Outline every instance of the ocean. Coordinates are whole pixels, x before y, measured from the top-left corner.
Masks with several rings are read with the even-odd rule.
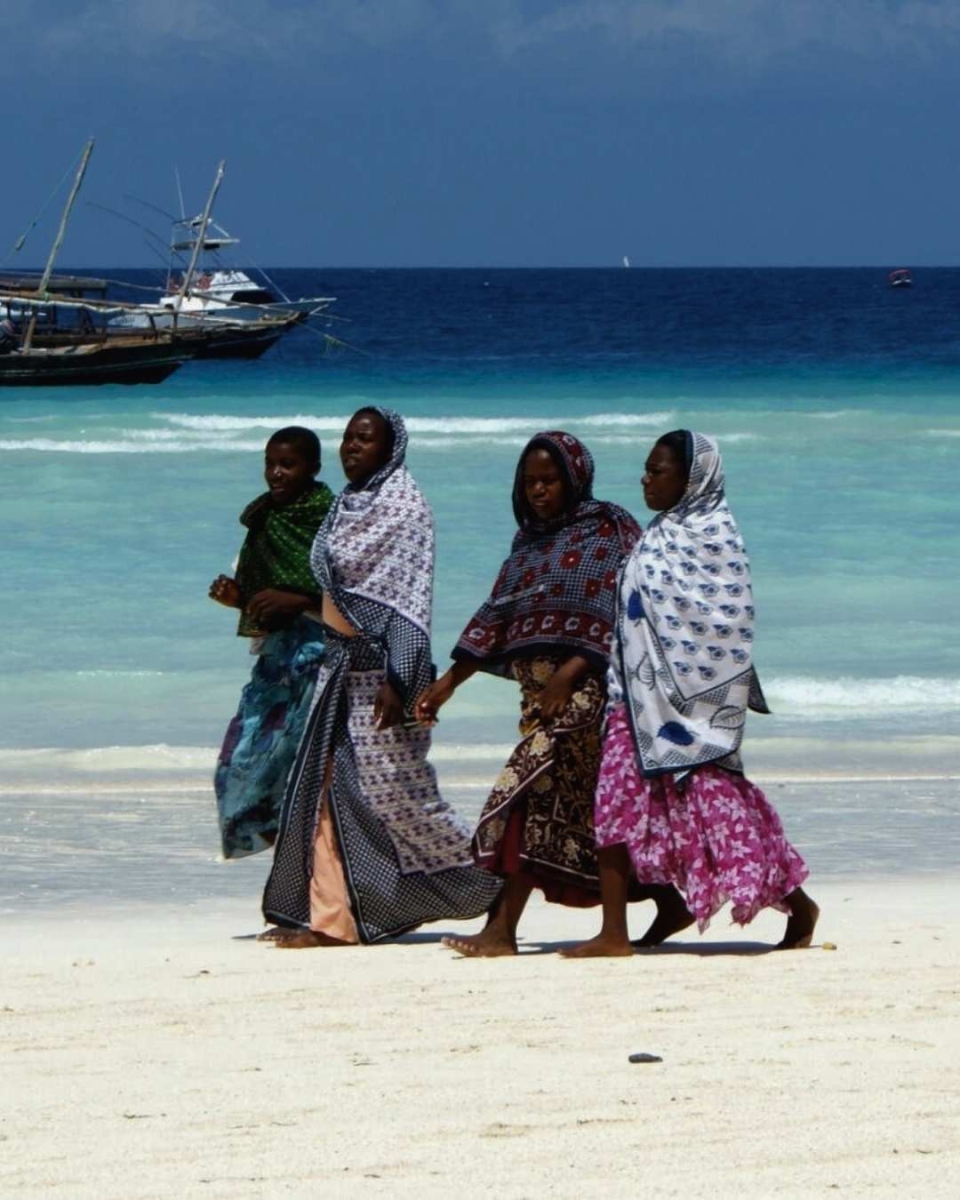
[[[433,646],[441,670],[465,620],[485,596],[513,535],[510,486],[520,448],[540,428],[566,428],[584,439],[597,459],[596,493],[644,515],[639,479],[648,449],[661,432],[684,426],[717,436],[724,456],[728,495],[750,552],[758,614],[757,663],[774,715],[749,719],[745,763],[761,781],[956,776],[960,743],[960,645],[948,634],[960,585],[960,528],[956,490],[960,450],[960,269],[915,270],[911,290],[890,290],[884,269],[634,270],[278,270],[271,273],[290,295],[337,295],[330,333],[298,329],[258,362],[192,362],[160,386],[0,391],[0,490],[5,532],[0,597],[6,619],[0,656],[0,784],[10,795],[22,788],[82,789],[85,778],[201,790],[251,664],[231,614],[205,597],[211,578],[229,569],[242,540],[237,514],[262,489],[261,452],[271,430],[294,421],[316,428],[325,448],[322,476],[336,491],[342,483],[337,447],[346,418],[364,403],[390,404],[408,419],[411,467],[436,511],[438,541]],[[517,705],[513,684],[475,678],[444,711],[434,741],[440,778],[479,797],[514,735]],[[129,285],[153,281],[154,272],[102,272]]]

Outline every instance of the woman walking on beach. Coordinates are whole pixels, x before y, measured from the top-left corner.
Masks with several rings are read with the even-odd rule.
[[[419,718],[430,723],[459,686],[479,670],[516,679],[521,687],[521,739],[501,773],[481,815],[473,841],[475,862],[506,879],[505,888],[486,928],[478,935],[446,939],[444,944],[466,956],[497,956],[517,953],[516,928],[533,887],[540,888],[548,901],[579,907],[597,904],[599,887],[592,818],[592,804],[600,758],[600,732],[605,700],[604,682],[614,617],[617,568],[641,533],[630,513],[617,505],[592,499],[593,459],[586,447],[567,432],[537,434],[525,447],[514,475],[513,508],[519,529],[489,597],[468,624],[453,651],[453,666],[423,694],[416,708]],[[658,899],[671,889],[648,889],[645,895]]]
[[[618,607],[610,675],[610,700],[594,811],[604,915],[600,935],[567,953],[572,957],[632,954],[625,915],[629,883],[674,884],[684,896],[688,912],[678,910],[660,925],[653,945],[697,920],[701,931],[728,900],[736,923],[745,924],[769,905],[789,914],[781,949],[800,948],[811,943],[819,909],[800,887],[809,871],[785,837],[779,818],[761,791],[744,777],[739,752],[747,708],[768,712],[754,669],[752,652],[754,613],[749,566],[740,533],[726,501],[721,457],[715,441],[698,433],[678,430],[659,439],[648,457],[642,483],[647,506],[658,513],[630,555],[618,580]]]
[[[401,417],[387,408],[364,408],[355,413],[344,433],[340,454],[347,483],[318,534],[310,558],[323,598],[326,652],[317,683],[314,705],[288,782],[272,870],[264,890],[263,915],[278,927],[261,936],[289,948],[371,943],[440,919],[469,919],[487,912],[499,891],[500,882],[472,865],[468,828],[439,796],[433,769],[427,761],[431,733],[412,720],[412,704],[431,679],[430,629],[434,562],[434,527],[431,509],[404,464],[408,437]]]
[[[228,859],[256,853],[274,844],[284,788],[308,714],[317,667],[324,651],[319,614],[319,594],[309,563],[310,547],[334,497],[328,486],[315,480],[322,462],[318,437],[306,428],[293,426],[277,430],[266,444],[264,477],[269,489],[246,507],[239,518],[247,530],[234,577],[219,575],[209,589],[210,598],[240,611],[238,635],[252,639],[251,651],[257,656],[250,681],[242,692],[239,708],[227,730],[216,767],[215,783],[223,856]]]

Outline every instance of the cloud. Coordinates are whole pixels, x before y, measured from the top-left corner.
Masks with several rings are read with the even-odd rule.
[[[0,15],[0,29],[9,44],[15,38],[36,48],[42,57],[63,59],[78,53],[100,57],[144,59],[172,52],[239,59],[256,59],[264,55],[277,60],[309,53],[333,54],[349,43],[378,49],[436,27],[437,21],[454,10],[443,0],[208,0],[47,0],[44,22],[37,23],[31,12],[16,5]]]
[[[960,0],[760,0],[564,0],[532,17],[519,0],[509,12],[503,13],[493,22],[493,39],[505,59],[547,47],[559,39],[571,37],[601,37],[613,46],[643,48],[669,41],[691,42],[721,58],[731,67],[756,67],[794,54],[823,51],[870,60],[899,55],[921,60],[944,57],[955,52],[960,33]]]
[[[673,62],[688,54],[732,79],[777,70],[786,61],[870,64],[899,60],[903,67],[949,61],[960,48],[960,0],[479,0],[162,0],[46,0],[44,20],[38,23],[30,6],[8,5],[0,15],[0,55],[13,67],[39,61],[82,72],[84,64],[107,63],[119,74],[137,72],[146,63],[180,57],[179,85],[188,87],[193,63],[217,64],[272,63],[294,67],[317,60],[330,64],[400,51],[411,73],[420,62],[443,61],[466,72],[481,66],[508,70],[547,69],[580,53],[583,70],[603,79],[606,63],[620,63],[626,56],[655,65],[665,55]]]

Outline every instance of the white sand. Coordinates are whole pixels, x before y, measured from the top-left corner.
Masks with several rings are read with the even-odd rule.
[[[419,934],[397,946],[286,953],[236,936],[254,932],[256,898],[211,912],[151,908],[55,923],[47,917],[6,924],[0,993],[0,1195],[7,1197],[541,1196],[748,1197],[921,1197],[960,1195],[960,955],[955,882],[813,886],[824,913],[818,934],[839,949],[773,954],[745,953],[781,936],[783,917],[766,913],[746,931],[731,929],[723,914],[703,941],[685,933],[672,951],[613,961],[570,962],[548,953],[494,961],[458,960]],[[533,905],[524,926],[527,948],[592,932],[596,915]],[[634,1050],[660,1054],[662,1064],[630,1065]],[[650,916],[645,905],[633,917],[639,931]]]

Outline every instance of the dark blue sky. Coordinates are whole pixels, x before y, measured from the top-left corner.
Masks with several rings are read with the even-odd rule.
[[[42,5],[6,4],[0,14],[0,64],[4,86],[4,181],[0,193],[0,265],[37,265],[46,256],[63,190],[18,257],[7,252],[38,212],[91,133],[98,143],[61,261],[72,266],[151,265],[155,260],[137,231],[82,203],[95,201],[123,208],[166,236],[163,219],[123,203],[125,192],[176,209],[174,166],[182,173],[188,209],[200,209],[219,157],[228,165],[216,213],[265,266],[616,265],[626,253],[635,265],[957,264],[960,254],[960,0],[46,0]]]

